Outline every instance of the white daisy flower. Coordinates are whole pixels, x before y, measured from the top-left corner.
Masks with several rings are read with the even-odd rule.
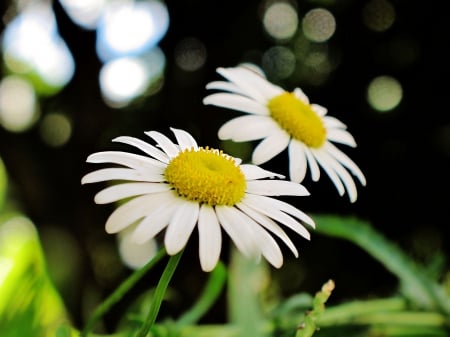
[[[226,91],[205,96],[204,103],[248,113],[248,115],[237,117],[225,123],[218,131],[218,135],[221,140],[231,140],[237,142],[253,141],[263,139],[256,147],[252,155],[252,162],[257,165],[265,163],[287,148],[290,160],[289,167],[290,180],[297,182],[303,182],[308,166],[313,181],[318,181],[320,177],[320,165],[330,178],[341,196],[347,192],[352,203],[357,199],[357,189],[349,170],[363,185],[367,184],[364,175],[355,163],[332,143],[333,142],[355,147],[355,141],[342,122],[335,118],[327,115],[327,109],[319,105],[310,103],[308,98],[299,87],[292,92],[288,92],[280,87],[269,82],[261,71],[256,70],[254,65],[245,65],[232,68],[218,68],[217,72],[229,81],[211,81],[205,88]]]
[[[314,221],[302,211],[287,203],[270,197],[283,195],[290,196],[305,196],[310,194],[302,185],[285,180],[267,179],[284,177],[251,164],[240,164],[239,160],[215,149],[199,147],[193,137],[185,131],[172,128],[177,144],[161,133],[154,131],[145,133],[156,142],[157,147],[137,138],[122,136],[114,139],[113,141],[129,144],[144,152],[147,156],[117,151],[111,151],[95,153],[86,158],[88,163],[113,163],[120,167],[103,168],[87,174],[82,179],[82,184],[118,180],[123,182],[103,189],[95,197],[95,202],[99,204],[111,203],[127,198],[131,198],[119,206],[107,219],[106,228],[107,233],[117,233],[138,222],[131,235],[132,240],[138,243],[144,243],[152,239],[165,228],[164,243],[168,255],[173,255],[181,252],[197,224],[199,239],[199,255],[201,267],[205,271],[211,271],[216,265],[220,257],[222,241],[222,229],[228,234],[238,249],[247,257],[258,258],[262,255],[274,266],[278,268],[283,265],[283,256],[279,246],[271,233],[286,244],[297,258],[298,251],[280,224],[309,240],[310,235],[303,223],[311,227],[315,226]]]

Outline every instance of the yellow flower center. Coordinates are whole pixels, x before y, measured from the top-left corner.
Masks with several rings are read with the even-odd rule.
[[[326,130],[320,117],[312,108],[311,105],[305,103],[296,97],[293,93],[286,92],[271,99],[268,103],[268,108],[273,119],[294,138],[301,141],[311,148],[320,148],[324,143],[326,139]]]
[[[221,151],[205,147],[197,150],[189,149],[182,151],[174,158],[169,163],[165,171],[165,177],[179,195],[189,200],[207,204],[212,206],[219,205],[226,205],[231,206],[236,204],[244,197],[246,188],[246,179],[240,168],[236,164],[234,159]]]

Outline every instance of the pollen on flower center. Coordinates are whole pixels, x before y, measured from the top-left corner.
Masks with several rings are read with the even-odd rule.
[[[326,130],[321,119],[311,107],[309,104],[305,103],[296,97],[293,93],[286,92],[271,99],[268,103],[268,108],[273,119],[294,138],[301,141],[310,147],[317,148],[322,146],[326,139]]]
[[[245,177],[240,168],[236,164],[234,159],[218,150],[207,148],[189,149],[182,151],[174,158],[169,163],[165,171],[165,177],[179,195],[192,201],[203,203],[213,206],[218,205],[227,205],[231,206],[236,204],[244,197],[246,188],[246,182]]]

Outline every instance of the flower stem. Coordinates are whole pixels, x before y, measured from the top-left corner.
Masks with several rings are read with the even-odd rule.
[[[216,300],[220,294],[223,289],[227,276],[227,272],[225,267],[222,262],[219,262],[213,271],[210,273],[207,285],[198,300],[192,308],[181,316],[176,323],[180,326],[192,325],[196,324],[199,319],[208,311],[211,306]]]
[[[159,261],[165,256],[165,249],[161,248],[155,256],[145,265],[141,268],[132,273],[125,281],[121,283],[119,287],[97,307],[93,314],[88,321],[84,329],[80,332],[80,337],[86,337],[93,328],[98,319],[104,315],[114,304],[118,302],[129,289],[139,280]]]
[[[165,269],[157,285],[154,296],[148,314],[144,323],[138,332],[137,337],[145,337],[155,322],[162,302],[167,289],[169,283],[172,277],[180,259],[182,255],[183,250],[175,255],[171,256]]]

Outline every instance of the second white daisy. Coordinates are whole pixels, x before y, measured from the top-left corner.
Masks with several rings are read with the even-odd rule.
[[[252,65],[232,68],[218,68],[217,72],[229,81],[215,81],[208,84],[207,89],[226,91],[209,95],[203,99],[204,104],[209,104],[248,113],[248,115],[237,117],[224,124],[218,131],[219,139],[239,142],[252,141],[262,139],[253,151],[252,162],[257,165],[265,163],[287,148],[289,155],[289,172],[291,181],[302,182],[309,166],[313,182],[319,180],[320,176],[319,165],[326,172],[341,195],[347,192],[352,203],[357,199],[357,189],[349,170],[363,185],[367,184],[364,175],[355,163],[345,154],[335,146],[333,142],[355,147],[356,143],[344,124],[334,117],[328,116],[326,108],[316,104],[311,104],[308,98],[299,87],[292,92],[288,92],[266,80],[263,74]]]
[[[165,228],[164,244],[168,254],[173,255],[183,250],[196,225],[199,233],[199,255],[201,266],[204,271],[210,271],[215,267],[220,257],[222,242],[222,229],[227,233],[240,251],[248,257],[257,258],[262,255],[275,267],[281,267],[283,263],[283,255],[272,233],[287,245],[297,258],[299,252],[279,223],[309,240],[310,235],[302,223],[314,227],[314,221],[303,212],[289,204],[271,197],[280,195],[305,196],[309,194],[303,186],[293,182],[268,178],[283,177],[251,164],[240,164],[239,160],[229,156],[218,150],[199,147],[193,137],[185,131],[171,128],[176,138],[177,144],[161,133],[154,131],[145,133],[157,143],[157,147],[136,138],[123,136],[113,140],[131,145],[144,152],[147,156],[117,151],[97,152],[88,157],[87,163],[113,163],[120,167],[103,168],[85,175],[82,179],[82,184],[106,181],[123,181],[118,184],[105,188],[95,196],[95,203],[104,204],[131,198],[119,206],[109,217],[106,223],[106,232],[117,233],[138,222],[131,236],[136,243],[143,243],[153,238]]]

